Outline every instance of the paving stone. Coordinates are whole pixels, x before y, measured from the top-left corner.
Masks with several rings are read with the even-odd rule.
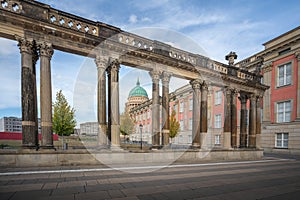
[[[107,191],[99,191],[95,192],[89,192],[77,194],[75,194],[75,200],[97,200],[106,199],[110,199],[110,196]]]
[[[20,191],[15,193],[10,199],[11,200],[20,200],[29,199],[27,200],[32,199],[38,199],[44,197],[49,197],[51,193],[51,190],[34,190],[30,191]]]
[[[118,190],[108,190],[108,192],[111,198],[118,198],[125,197],[125,195],[122,191]]]
[[[3,200],[7,200],[11,198],[13,196],[14,192],[2,192],[4,193],[0,193],[0,199]]]
[[[66,194],[73,194],[84,193],[85,191],[84,187],[69,187],[67,188],[60,188],[54,189],[51,195],[52,196],[58,196]]]

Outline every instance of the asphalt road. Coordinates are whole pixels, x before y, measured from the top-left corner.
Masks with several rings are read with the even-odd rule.
[[[279,200],[284,199],[300,199],[300,160],[296,157],[278,157],[276,158],[268,158],[258,161],[227,162],[215,163],[187,164],[180,164],[169,166],[162,168],[158,166],[148,167],[135,167],[123,169],[120,166],[118,169],[102,168],[73,168],[71,172],[69,168],[59,169],[46,168],[34,169],[22,169],[8,170],[6,173],[1,170],[0,177],[0,200],[9,199],[9,200],[26,199],[62,199],[66,200],[71,199],[143,199],[208,199],[212,200],[221,199],[240,199],[244,200],[253,199]]]

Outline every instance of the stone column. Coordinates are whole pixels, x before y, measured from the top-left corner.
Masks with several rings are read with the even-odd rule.
[[[159,84],[160,74],[158,71],[154,70],[153,70],[150,72],[149,73],[152,79],[153,84],[152,85],[152,143],[153,147],[158,147],[160,144],[160,132],[159,128],[160,124],[160,111],[159,92]]]
[[[297,51],[295,54],[295,55],[297,62],[298,76],[297,91],[297,102],[299,102],[300,102],[300,77],[299,79],[300,75],[300,51]],[[300,121],[300,107],[299,103],[297,103],[297,108],[296,121]]]
[[[190,83],[192,85],[193,91],[193,109],[192,134],[193,141],[192,142],[192,148],[200,148],[200,89],[201,85],[199,80],[194,80],[190,81]]]
[[[162,114],[162,122],[164,123],[162,133],[162,144],[163,146],[167,146],[169,143],[169,131],[170,127],[169,118],[169,85],[171,74],[167,72],[163,72],[162,75]]]
[[[271,113],[271,109],[270,111],[271,105],[271,99],[270,101],[271,93],[270,95],[271,89],[267,89],[264,94],[263,109],[263,122],[269,124],[271,119],[270,115]],[[263,70],[264,84],[270,86],[271,86],[272,76],[273,63],[271,62],[267,62],[269,63],[264,64]]]
[[[95,60],[95,62],[97,66],[98,82],[97,87],[97,109],[98,129],[98,138],[97,142],[98,148],[107,148],[107,132],[106,111],[106,71],[108,64],[108,59],[107,57],[103,57],[98,55]]]
[[[256,117],[256,99],[257,101],[256,96],[255,94],[251,94],[250,97],[250,104],[249,121],[249,145],[247,145],[251,148],[255,148],[256,146],[256,122],[257,118]]]
[[[239,98],[241,102],[241,108],[240,125],[240,148],[246,148],[247,146],[247,126],[246,122],[247,116],[247,109],[246,105],[247,101],[247,95],[243,93],[240,93],[240,97]]]
[[[40,61],[40,104],[41,114],[40,112],[41,118],[41,130],[42,138],[41,147],[44,148],[49,149],[54,148],[53,144],[52,125],[52,96],[51,73],[51,58],[53,54],[53,49],[52,44],[44,42],[40,44],[39,43]]]
[[[207,131],[207,127],[208,123],[207,118],[207,109],[208,91],[208,85],[203,80],[203,83],[201,85],[201,104],[200,121],[200,144],[201,148],[208,148],[208,138],[206,137]]]
[[[257,96],[256,107],[256,148],[260,149],[261,147],[261,106],[262,94],[261,96]]]
[[[114,150],[119,150],[120,148],[120,123],[119,102],[119,71],[120,65],[117,59],[111,59],[109,62],[110,64],[108,68],[109,86],[109,113],[110,113],[109,117],[110,123],[109,121],[110,128],[109,126],[111,137],[111,149]]]
[[[23,148],[38,148],[38,132],[37,111],[36,88],[35,66],[36,58],[37,53],[35,43],[33,40],[29,40],[16,36],[21,55],[21,68],[22,66],[21,73],[21,86],[22,108],[22,144]]]
[[[236,148],[237,146],[237,99],[238,91],[234,89],[233,91],[232,89],[232,95],[231,112],[231,146],[232,148]]]
[[[225,149],[227,149],[231,148],[231,119],[232,121],[231,114],[231,104],[232,98],[231,89],[227,87],[223,89],[224,93],[224,145],[223,145]]]

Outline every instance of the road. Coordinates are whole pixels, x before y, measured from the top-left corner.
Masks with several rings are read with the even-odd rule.
[[[292,158],[265,158],[265,160],[255,161],[228,162],[193,164],[181,164],[173,165],[162,168],[158,166],[146,167],[135,167],[123,169],[121,166],[117,169],[103,168],[78,168],[73,167],[71,172],[67,167],[63,169],[41,168],[36,171],[32,169],[9,170],[0,172],[0,200],[9,199],[9,200],[26,199],[62,199],[66,200],[71,199],[125,199],[129,200],[144,199],[207,199],[211,200],[224,199],[243,199],[241,200],[260,199],[272,200],[279,199],[299,199],[300,195],[300,160]]]

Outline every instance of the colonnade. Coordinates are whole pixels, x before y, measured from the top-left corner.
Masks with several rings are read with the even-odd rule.
[[[53,54],[53,44],[17,37],[18,45],[20,49],[21,56],[22,76],[22,120],[23,146],[27,148],[38,148],[38,132],[36,74],[36,62],[40,57],[40,104],[42,141],[41,148],[53,148],[52,125],[52,103],[51,74],[51,58]],[[98,79],[97,89],[98,109],[97,107],[99,128],[98,143],[99,148],[105,148],[110,147],[114,149],[120,149],[120,124],[119,101],[119,75],[120,63],[117,58],[106,56],[96,56],[95,62],[97,67]],[[262,97],[254,93],[250,94],[233,88],[225,87],[224,92],[225,99],[224,114],[224,148],[234,148],[238,147],[237,138],[237,99],[238,93],[241,104],[240,131],[240,143],[239,147],[243,148],[248,147],[252,148],[259,147],[256,141],[259,137],[261,125],[260,118],[261,113],[260,106],[260,101]],[[153,69],[149,73],[152,79],[152,144],[155,148],[161,145],[165,146],[169,144],[169,87],[170,79],[172,74],[162,70]],[[193,90],[193,101],[192,148],[200,148],[205,146],[204,138],[208,128],[208,112],[207,108],[208,104],[208,89],[209,85],[204,80],[197,79],[190,81]],[[162,80],[162,120],[163,124],[162,131],[160,129],[160,97],[159,99],[160,80]],[[249,119],[249,135],[247,132],[247,108],[246,106],[248,98],[250,102]],[[108,102],[106,102],[106,96],[108,96]]]
[[[36,76],[36,62],[40,57],[40,105],[41,125],[42,139],[41,148],[53,148],[52,125],[52,99],[51,76],[51,66],[50,62],[53,54],[53,49],[52,44],[44,42],[37,42],[37,41],[16,36],[21,55],[21,79],[22,111],[22,144],[24,148],[39,148],[38,133],[38,116]]]

